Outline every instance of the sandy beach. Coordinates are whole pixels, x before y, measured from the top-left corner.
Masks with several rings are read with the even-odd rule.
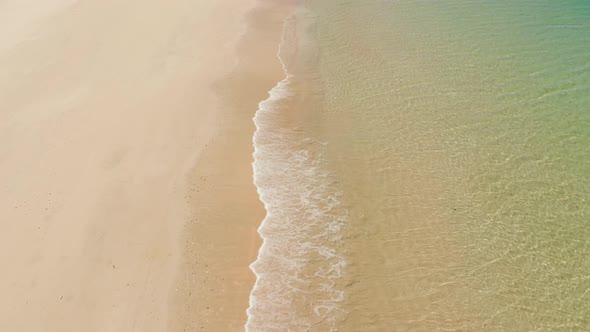
[[[255,278],[248,266],[256,259],[261,242],[257,229],[264,217],[265,211],[254,186],[252,170],[253,152],[252,138],[255,128],[252,118],[260,102],[268,97],[268,92],[285,75],[277,57],[278,46],[281,38],[283,21],[292,9],[288,2],[279,3],[273,0],[261,0],[246,14],[244,34],[237,44],[237,64],[233,71],[214,83],[214,90],[221,101],[214,125],[219,134],[214,135],[200,155],[190,175],[188,199],[193,209],[193,218],[186,226],[184,234],[184,252],[173,304],[174,317],[172,323],[173,331],[243,331],[245,323],[249,297]]]
[[[97,1],[53,0],[40,3],[30,0],[11,0],[0,3],[0,112],[0,260],[1,268],[0,331],[227,331],[243,329],[249,293],[255,278],[247,266],[255,259],[260,242],[256,230],[265,213],[252,182],[252,117],[259,103],[282,75],[276,55],[282,21],[288,10],[285,5],[273,6],[270,1],[151,1]]]

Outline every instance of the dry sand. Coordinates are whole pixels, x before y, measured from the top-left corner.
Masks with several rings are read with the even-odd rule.
[[[235,0],[116,1],[112,0],[9,0],[0,2],[0,293],[0,331],[194,331],[198,329],[209,331],[242,330],[248,294],[254,279],[247,266],[255,257],[259,243],[255,230],[264,213],[252,185],[251,158],[252,117],[258,103],[281,75],[275,55],[284,8],[275,8],[272,12],[256,11],[247,18],[253,25],[238,50],[244,60],[236,67],[236,44],[245,29],[244,17],[255,1]]]

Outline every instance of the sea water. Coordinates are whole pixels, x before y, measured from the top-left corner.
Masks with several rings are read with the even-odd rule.
[[[287,22],[281,57],[287,74],[256,113],[254,181],[269,213],[259,229],[265,242],[253,267],[258,280],[251,296],[248,327],[251,331],[281,330],[354,331],[545,331],[590,329],[590,80],[590,3],[583,1],[483,1],[306,0]]]

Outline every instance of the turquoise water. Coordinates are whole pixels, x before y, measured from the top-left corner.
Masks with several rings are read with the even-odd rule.
[[[329,312],[312,313],[298,308],[317,305],[321,299],[297,287],[290,289],[302,296],[283,319],[320,322],[314,330],[375,331],[590,331],[590,1],[396,1],[392,0],[342,1],[306,0],[296,16],[300,25],[298,50],[292,54],[292,82],[289,98],[301,101],[284,108],[302,114],[301,120],[280,123],[283,129],[298,132],[282,150],[302,151],[301,142],[314,142],[305,145],[324,179],[313,198],[338,197],[338,244],[325,240],[326,250],[336,250],[342,270],[326,284],[343,296],[331,299]],[[301,172],[282,167],[268,172],[281,172],[282,177],[306,178]],[[302,218],[280,222],[292,230],[306,224]],[[306,287],[322,280],[307,272],[304,276]],[[315,222],[330,221],[329,212],[310,218]],[[297,262],[305,262],[305,251],[298,253]],[[321,233],[305,233],[317,241]],[[313,272],[315,262],[303,266]],[[305,215],[308,205],[297,206]]]

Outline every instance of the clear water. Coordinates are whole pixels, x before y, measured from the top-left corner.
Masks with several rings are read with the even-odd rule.
[[[284,273],[273,271],[259,259],[256,272],[272,281],[268,289],[290,287],[291,295],[283,293],[283,306],[260,306],[271,291],[259,294],[250,312],[251,330],[269,330],[281,312],[292,330],[388,331],[573,331],[590,330],[590,1],[399,1],[389,0],[339,1],[303,0],[297,16],[297,49],[284,57],[292,79],[288,104],[273,122],[289,135],[288,144],[273,147],[284,155],[269,152],[256,155],[257,162],[268,161],[271,155],[286,162],[305,147],[313,160],[292,169],[284,165],[266,170],[290,183],[288,200],[300,202],[290,208],[300,213],[274,221],[284,229],[264,240],[281,242],[286,247],[299,248],[306,239],[284,236],[311,223],[303,237],[314,238],[314,250],[299,250],[296,258],[274,251],[275,258],[300,262],[301,284],[284,283]],[[330,253],[329,263],[338,257],[339,273],[323,279],[316,274],[329,266],[317,255],[319,246]],[[331,297],[329,310],[315,310],[326,298],[311,289],[320,285],[324,291],[328,286],[342,297]],[[333,226],[336,219],[337,231],[325,233],[319,225]],[[312,203],[301,198],[313,186]],[[276,179],[265,184],[285,187]],[[327,201],[338,202],[326,208]]]

